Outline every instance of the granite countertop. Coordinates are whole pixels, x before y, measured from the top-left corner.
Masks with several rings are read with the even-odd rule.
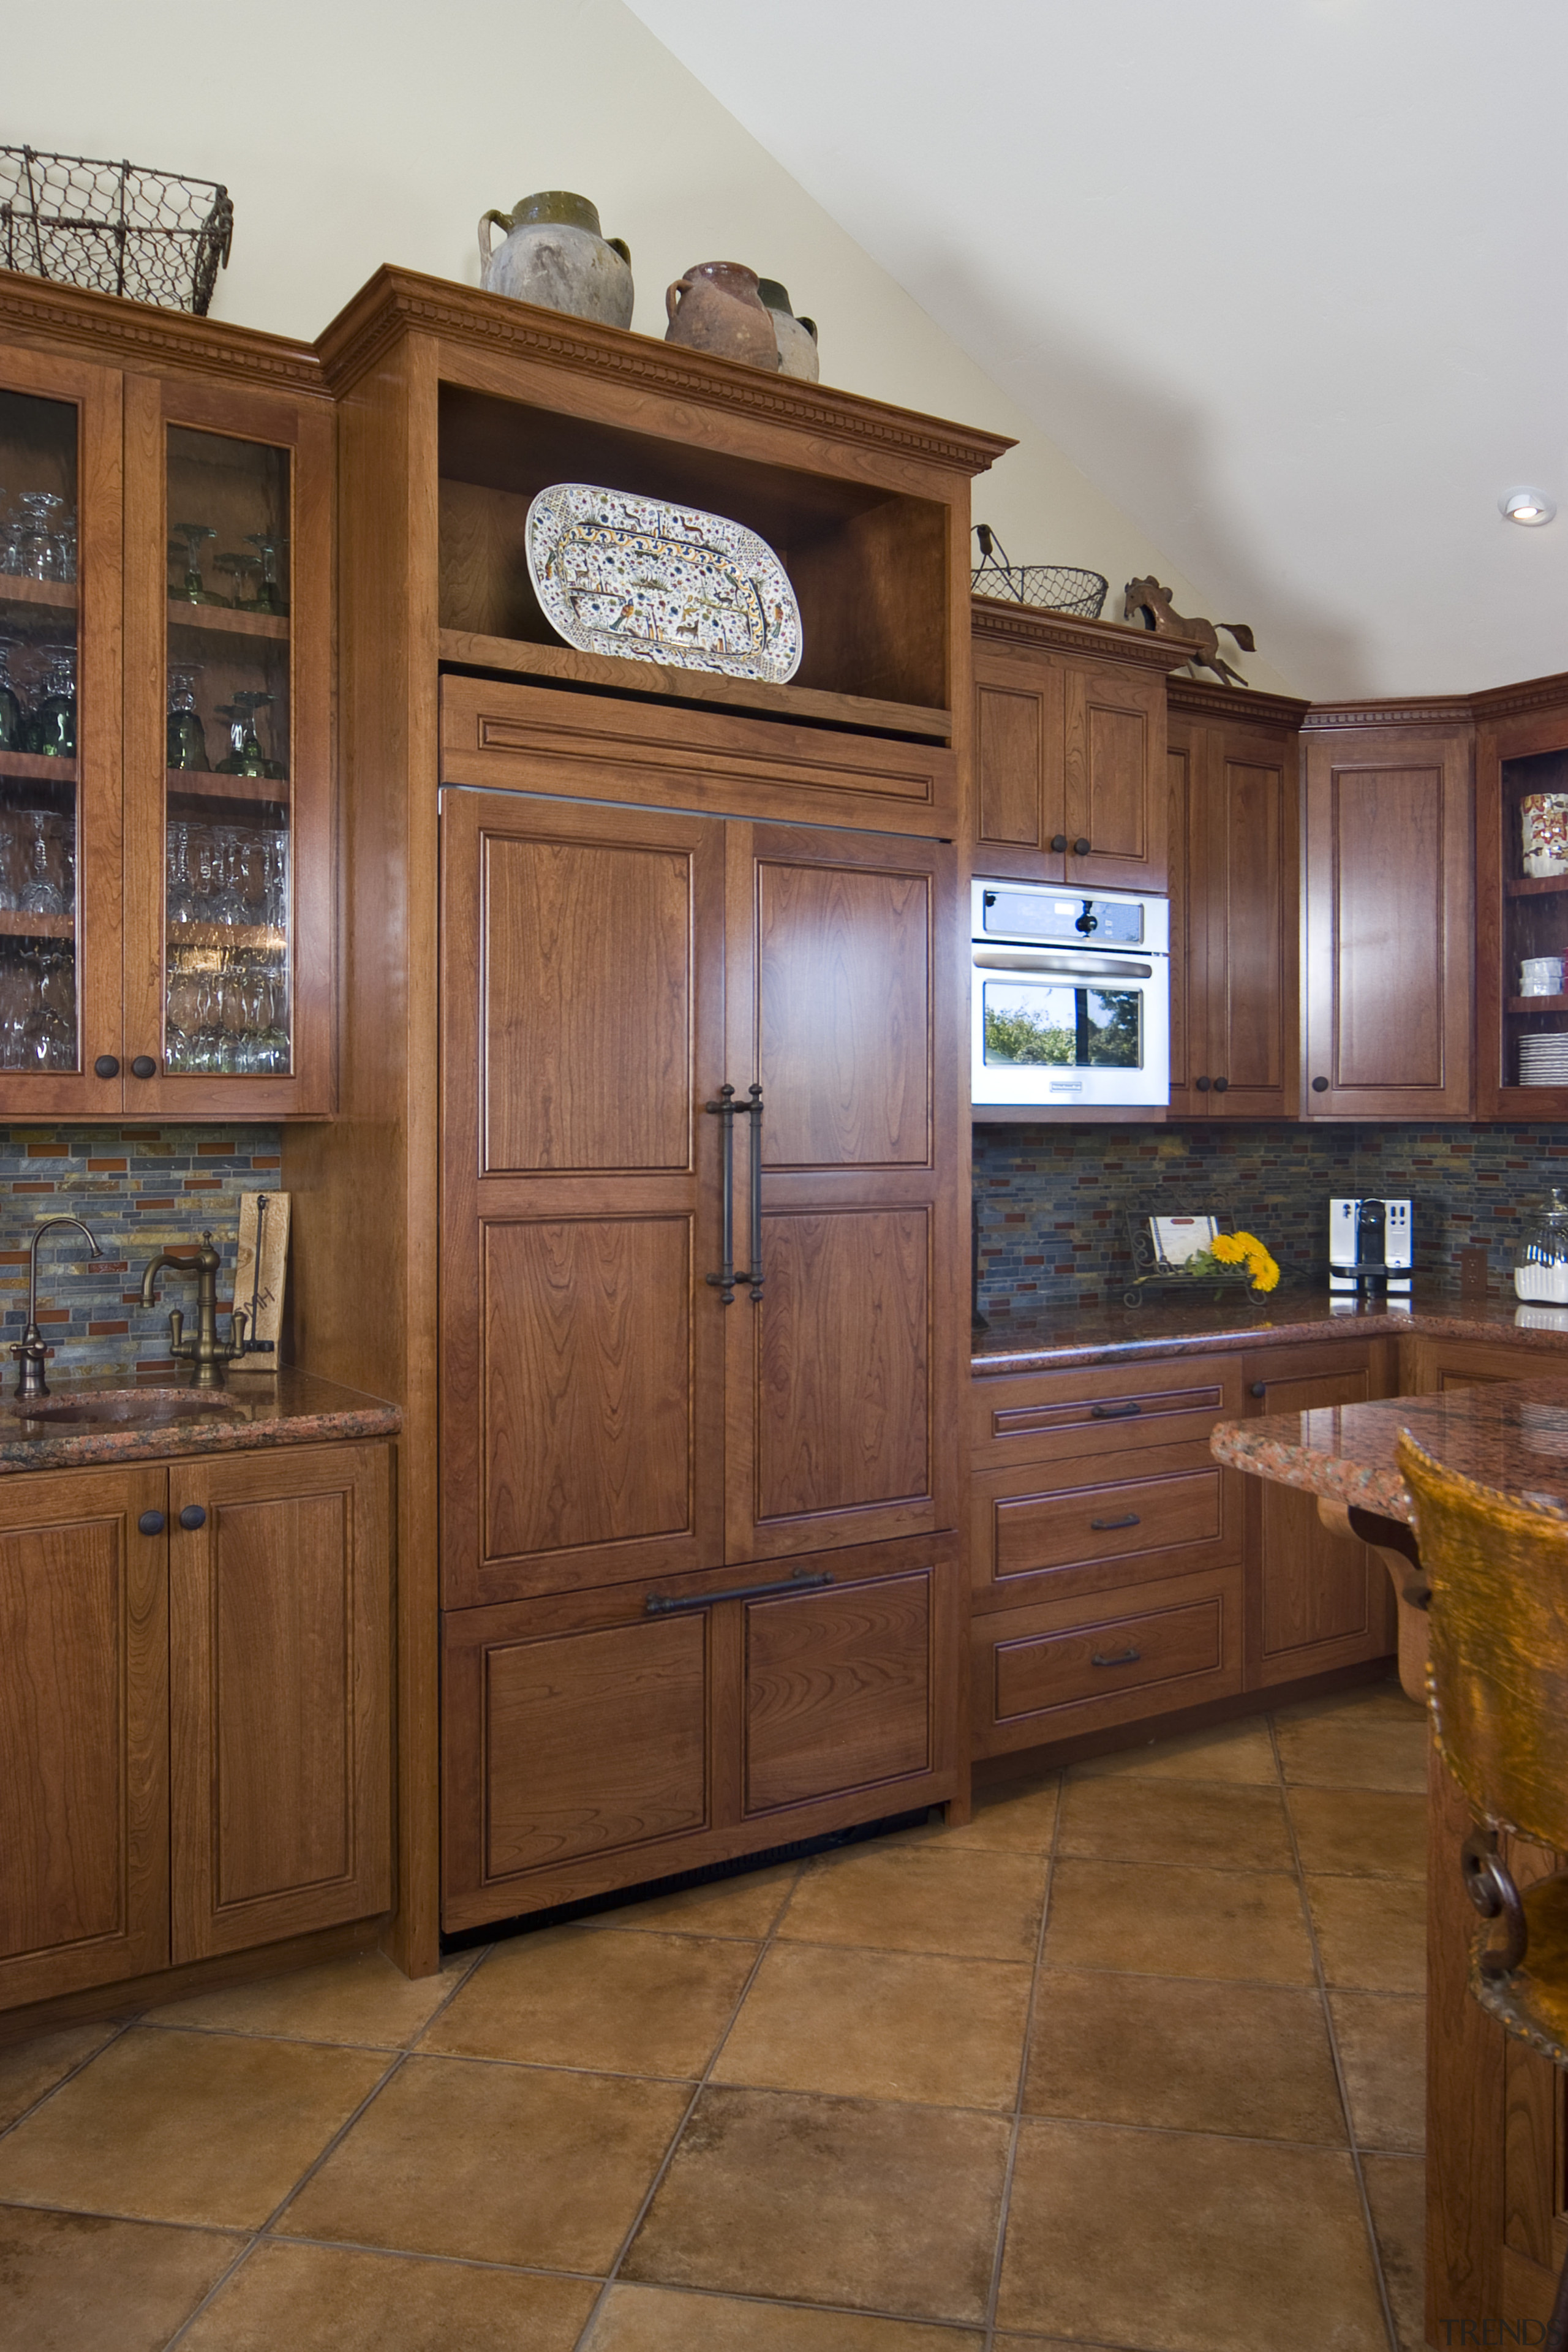
[[[35,1416],[23,1417],[8,1391],[0,1402],[0,1474],[134,1462],[394,1435],[402,1426],[397,1407],[285,1366],[273,1371],[231,1370],[226,1387],[215,1392],[152,1379],[122,1383],[54,1378]]]
[[[1064,1305],[1034,1319],[1000,1318],[990,1330],[973,1336],[972,1368],[977,1377],[1308,1340],[1334,1335],[1376,1337],[1413,1331],[1434,1338],[1500,1341],[1560,1355],[1568,1350],[1568,1309],[1521,1307],[1510,1296],[1471,1299],[1433,1292],[1415,1295],[1411,1313],[1382,1307],[1336,1313],[1325,1289],[1282,1289],[1255,1307],[1236,1297],[1192,1299],[1164,1297],[1141,1307]]]
[[[1395,1460],[1398,1433],[1405,1429],[1440,1465],[1531,1503],[1568,1510],[1568,1374],[1563,1377],[1494,1383],[1433,1395],[1407,1397],[1215,1424],[1210,1442],[1215,1457],[1232,1466],[1406,1523],[1414,1514]]]

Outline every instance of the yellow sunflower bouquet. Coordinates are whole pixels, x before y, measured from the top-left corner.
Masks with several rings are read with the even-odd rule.
[[[1187,1258],[1182,1271],[1198,1279],[1245,1267],[1249,1274],[1251,1289],[1262,1295],[1272,1291],[1279,1283],[1280,1269],[1262,1242],[1249,1233],[1216,1234],[1208,1246]]]

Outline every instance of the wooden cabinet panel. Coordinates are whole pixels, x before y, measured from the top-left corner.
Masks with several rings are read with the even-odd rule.
[[[1322,1118],[1468,1118],[1471,1110],[1471,1017],[1474,961],[1470,738],[1468,725],[1447,734],[1397,728],[1358,730],[1313,727],[1307,735],[1305,1113]]]
[[[1248,1685],[1267,1685],[1384,1654],[1394,1647],[1392,1593],[1384,1569],[1364,1545],[1325,1528],[1318,1514],[1316,1496],[1268,1480],[1247,1480],[1247,1548],[1254,1577],[1248,1646]],[[1334,1349],[1338,1364],[1315,1363],[1308,1348],[1252,1354],[1247,1358],[1250,1410],[1262,1414],[1300,1412],[1368,1401],[1380,1391],[1376,1365],[1368,1352],[1346,1347]]]
[[[68,1473],[5,1480],[0,1489],[0,2003],[10,2006],[159,1968],[168,1960],[166,1565],[162,1517],[152,1536],[138,1529],[143,1513],[161,1513],[165,1486],[162,1468]]]
[[[486,955],[481,977],[485,1174],[687,1170],[691,1159],[692,958],[691,856],[675,847],[493,835],[486,841],[482,876]]]
[[[1242,1359],[1235,1354],[1074,1368],[1068,1370],[976,1378],[972,1381],[972,1459],[975,1470],[1009,1470],[1016,1465],[1055,1462],[1186,1441],[1205,1443],[1215,1420],[1237,1417],[1242,1411]]]
[[[1208,1075],[1206,1010],[1206,908],[1201,864],[1194,872],[1192,834],[1195,820],[1194,749],[1172,714],[1167,758],[1167,803],[1170,977],[1170,1113],[1175,1117],[1199,1116],[1207,1107],[1207,1095],[1198,1096],[1193,1082],[1198,1075]]]
[[[1235,1566],[1154,1583],[1129,1583],[1109,1593],[977,1615],[972,1626],[973,1725],[974,1753],[982,1757],[1048,1743],[1229,1696],[1243,1687],[1242,1570]]]
[[[757,871],[758,1068],[765,1105],[763,1169],[927,1166],[931,1158],[931,875],[874,871],[768,860]]]
[[[932,1645],[936,1629],[932,1570],[749,1604],[745,1611],[744,1803],[751,1813],[927,1772],[931,1765]]]
[[[1036,680],[1005,685],[994,680],[977,682],[975,747],[977,804],[976,848],[1017,847],[1042,854],[1054,868],[1050,879],[1063,875],[1062,852],[1052,853],[1045,822],[1048,784],[1047,747],[1059,740],[1061,729],[1061,672],[1053,666],[1042,667]]]
[[[177,1962],[264,1943],[385,1909],[390,1905],[390,1519],[386,1448],[371,1445],[299,1449],[173,1464],[169,1471],[174,1959]]]
[[[1064,828],[1068,836],[1067,879],[1075,885],[1144,889],[1163,887],[1166,868],[1166,793],[1163,680],[1107,664],[1068,666],[1065,677]],[[1075,848],[1080,839],[1091,845],[1085,854]]]
[[[1240,1555],[1240,1500],[1233,1476],[1220,1469],[1205,1444],[1152,1448],[1120,1461],[1100,1456],[1066,1465],[1043,1466],[1034,1478],[1022,1469],[975,1474],[971,1566],[975,1607],[985,1609],[1104,1590],[1132,1576],[1148,1579],[1229,1562]]]
[[[1399,1393],[1436,1393],[1479,1384],[1561,1376],[1567,1356],[1546,1355],[1537,1349],[1511,1346],[1505,1341],[1489,1344],[1414,1336],[1401,1344],[1403,1379]]]

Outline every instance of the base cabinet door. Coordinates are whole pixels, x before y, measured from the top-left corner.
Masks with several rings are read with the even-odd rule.
[[[955,1538],[907,1544],[816,1555],[773,1574],[752,1572],[739,1590],[725,1570],[651,1589],[614,1588],[447,1613],[443,1639],[443,1925],[448,1933],[669,1875],[952,1797],[957,1768],[952,1730],[961,1630]]]
[[[1329,1531],[1319,1517],[1316,1496],[1269,1479],[1247,1478],[1246,1551],[1250,1573],[1247,1686],[1258,1688],[1386,1654],[1395,1647],[1392,1591],[1386,1571],[1364,1544]],[[1382,1393],[1381,1363],[1367,1347],[1349,1345],[1261,1349],[1244,1360],[1250,1412],[1268,1416],[1364,1402]]]
[[[0,2005],[14,2006],[155,1969],[169,1959],[168,1920],[166,1593],[163,1467],[26,1476],[0,1481]]]
[[[388,1449],[373,1444],[242,1454],[168,1467],[174,1961],[187,1961],[369,1916],[390,1906],[390,1552]]]

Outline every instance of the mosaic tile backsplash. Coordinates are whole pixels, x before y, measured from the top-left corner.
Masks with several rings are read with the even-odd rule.
[[[979,1232],[978,1304],[986,1318],[1038,1315],[1053,1303],[1117,1300],[1131,1272],[1125,1217],[1128,1210],[1215,1211],[1259,1236],[1280,1264],[1285,1278],[1325,1286],[1330,1196],[1410,1197],[1417,1276],[1435,1286],[1458,1289],[1459,1247],[1485,1244],[1492,1289],[1510,1292],[1514,1249],[1552,1184],[1568,1185],[1568,1126],[1378,1128],[1239,1123],[1230,1125],[974,1127],[974,1195]]]
[[[217,1286],[226,1336],[242,1192],[279,1185],[282,1136],[276,1127],[37,1125],[0,1127],[0,1294],[5,1300],[0,1372],[12,1370],[4,1349],[18,1340],[26,1323],[28,1246],[37,1223],[61,1213],[80,1215],[106,1254],[89,1262],[86,1239],[68,1230],[43,1240],[38,1257],[38,1322],[50,1351],[50,1372],[105,1376],[177,1369],[168,1354],[167,1307],[177,1305],[194,1325],[194,1291],[190,1283],[175,1280],[154,1310],[142,1309],[139,1291],[144,1266],[160,1250],[194,1247],[209,1229],[226,1262]]]

